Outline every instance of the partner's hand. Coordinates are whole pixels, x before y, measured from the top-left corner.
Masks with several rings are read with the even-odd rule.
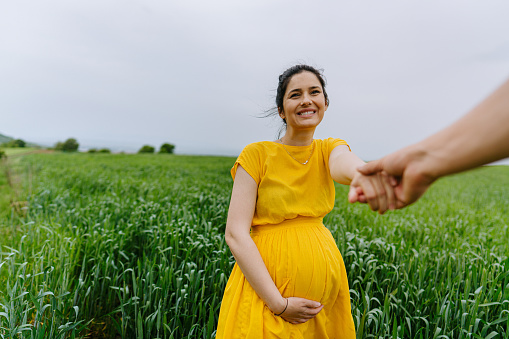
[[[394,186],[394,191],[396,198],[396,208],[400,209],[411,204],[420,198],[432,183],[436,180],[435,176],[425,170],[426,160],[427,155],[425,151],[415,149],[411,147],[406,148],[391,154],[381,159],[370,162],[358,168],[358,171],[365,175],[372,175],[378,173],[385,172],[389,175],[395,177],[395,182],[391,182]],[[354,193],[351,197],[355,198]]]
[[[288,306],[281,316],[284,320],[293,324],[298,324],[303,323],[313,318],[323,309],[324,305],[316,301],[311,300],[297,297],[288,297]]]
[[[350,185],[350,191],[348,196],[349,202],[353,203],[355,202],[368,203],[370,207],[373,211],[377,211],[381,214],[385,213],[388,209],[392,210],[396,208],[396,198],[394,190],[394,187],[397,183],[395,179],[383,171],[382,171],[369,175],[364,175],[359,172],[356,173]]]

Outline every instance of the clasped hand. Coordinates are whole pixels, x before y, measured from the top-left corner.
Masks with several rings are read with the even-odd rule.
[[[364,203],[368,203],[370,207],[373,211],[377,211],[381,214],[383,214],[388,210],[394,210],[399,206],[395,192],[395,188],[398,183],[395,177],[389,176],[384,170],[370,175],[365,175],[359,172],[356,173],[351,183],[348,198],[351,203],[359,202]]]
[[[381,213],[385,212],[384,207],[389,206],[389,209],[401,209],[413,203],[419,199],[429,187],[439,176],[438,174],[433,171],[433,165],[430,170],[429,163],[433,163],[429,158],[433,159],[426,151],[415,147],[410,147],[391,154],[381,159],[370,162],[360,167],[351,184],[349,195],[349,201],[352,203],[356,202],[369,203],[372,210],[377,210]]]

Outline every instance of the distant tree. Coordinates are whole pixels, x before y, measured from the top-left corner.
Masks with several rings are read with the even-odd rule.
[[[111,150],[107,148],[103,148],[99,150],[98,149],[98,153],[111,153]]]
[[[58,151],[63,151],[63,142],[60,142],[60,141],[56,143],[54,149]]]
[[[13,145],[13,147],[17,147],[24,148],[26,145],[25,141],[21,139],[16,139],[12,141]]]
[[[79,144],[76,139],[72,138],[69,138],[64,142],[62,146],[62,150],[65,152],[75,152],[78,150],[79,146]]]
[[[96,153],[97,151],[97,149],[96,148],[92,148],[87,151],[89,153]]]
[[[15,139],[11,140],[2,144],[2,146],[7,147],[18,148],[16,147],[22,148],[26,147],[26,144],[24,140],[20,139]]]
[[[0,150],[0,159],[5,158],[7,157],[5,152],[2,150]]]
[[[175,146],[175,145],[167,143],[163,143],[160,148],[159,153],[167,153],[172,154],[174,152]]]
[[[74,152],[78,150],[79,146],[79,144],[76,139],[72,138],[68,138],[65,142],[60,142],[60,141],[56,143],[54,149],[59,151],[70,152]]]
[[[144,145],[138,152],[139,153],[153,153],[155,152],[155,148],[152,146],[148,145]]]

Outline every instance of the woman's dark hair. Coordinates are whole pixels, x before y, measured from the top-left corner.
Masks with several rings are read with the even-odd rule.
[[[283,110],[283,100],[289,83],[291,79],[294,75],[299,74],[306,71],[314,74],[318,79],[322,87],[325,100],[326,104],[329,105],[329,99],[325,88],[326,82],[322,74],[322,70],[319,70],[311,66],[303,64],[299,64],[291,67],[286,70],[279,76],[279,80],[277,89],[276,94],[276,107],[268,110],[263,117],[279,116],[279,112]],[[281,127],[278,133],[278,138],[286,127],[286,119],[282,119],[284,124]]]

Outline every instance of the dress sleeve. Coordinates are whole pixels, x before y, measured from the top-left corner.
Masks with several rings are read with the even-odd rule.
[[[349,149],[351,152],[351,148],[350,147],[345,140],[340,139],[336,138],[327,138],[326,141],[328,145],[328,152],[329,156],[330,154],[334,148],[340,145],[346,145]]]
[[[322,146],[324,161],[327,171],[328,172],[330,172],[329,163],[330,154],[335,147],[342,145],[346,145],[349,149],[351,152],[350,146],[344,140],[335,138],[328,138],[323,140]]]
[[[254,179],[257,184],[259,184],[261,179],[261,165],[262,160],[261,157],[261,153],[258,147],[257,148],[255,144],[251,144],[245,147],[237,159],[231,170],[231,174],[234,181],[235,177],[238,166],[241,165],[244,170]]]

